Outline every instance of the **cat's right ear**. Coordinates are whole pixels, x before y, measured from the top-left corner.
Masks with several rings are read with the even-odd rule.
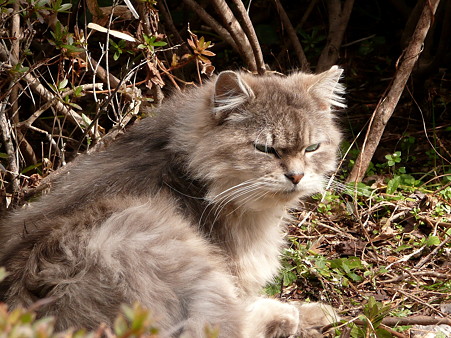
[[[244,82],[238,73],[231,71],[224,71],[219,74],[215,83],[215,89],[213,101],[213,113],[219,118],[224,118],[235,112],[239,114],[239,107],[242,105],[254,96],[252,89]]]

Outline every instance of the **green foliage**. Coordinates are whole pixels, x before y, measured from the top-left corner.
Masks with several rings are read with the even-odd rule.
[[[167,44],[166,42],[158,40],[156,36],[148,36],[145,34],[143,34],[143,36],[144,42],[138,45],[137,49],[146,49],[153,53],[156,46],[157,47],[166,46]]]
[[[117,337],[138,337],[146,335],[155,335],[159,332],[154,326],[154,321],[152,317],[150,311],[138,304],[136,304],[131,307],[123,305],[122,308],[122,314],[117,317],[114,323],[114,332]]]
[[[11,68],[11,73],[17,73],[21,74],[25,73],[29,71],[29,67],[23,66],[20,62]]]
[[[58,20],[55,25],[55,29],[51,33],[53,39],[48,39],[49,43],[54,46],[58,49],[60,49],[65,53],[71,54],[74,53],[79,53],[84,52],[84,49],[76,46],[80,44],[74,40],[74,34],[69,32],[69,28],[67,26],[63,26]]]
[[[387,155],[385,157],[387,160],[387,164],[389,167],[393,167],[396,164],[401,162],[401,151],[396,151],[395,153]]]
[[[275,282],[266,287],[267,294],[273,295],[281,291],[281,286],[287,287],[295,283],[300,277],[310,279],[322,279],[339,287],[349,287],[350,283],[363,281],[363,274],[371,269],[371,266],[357,257],[348,257],[331,259],[315,252],[310,243],[306,245],[300,243],[295,239],[291,237],[291,247],[285,250],[281,272]]]
[[[105,336],[121,338],[154,337],[158,337],[158,330],[154,325],[154,321],[151,313],[140,305],[136,304],[132,307],[122,306],[122,313],[116,318],[112,332],[108,327],[101,326],[94,332],[88,332],[83,329],[75,331],[71,329],[56,333],[54,327],[55,321],[53,317],[46,317],[37,319],[34,312],[22,308],[18,308],[8,311],[7,305],[0,303],[0,337],[9,338],[35,337],[42,338],[95,338]],[[218,337],[213,329],[208,337],[213,338]]]
[[[109,42],[113,52],[114,50],[113,58],[116,62],[119,58],[124,52],[132,55],[135,53],[131,50],[127,48],[127,42],[124,40],[120,40],[117,44],[113,39],[109,39]],[[139,46],[143,46],[142,49],[147,48],[147,46],[142,44],[137,47],[140,48]]]
[[[381,326],[382,319],[388,315],[390,311],[390,306],[376,301],[374,297],[370,296],[363,308],[363,314],[358,317],[362,321],[363,325],[356,325],[354,322],[347,325],[351,327],[350,337],[353,338],[372,338],[370,337],[379,338],[392,337],[392,334],[390,333]]]
[[[324,27],[315,26],[309,31],[302,30],[298,30],[298,33],[301,37],[301,42],[305,52],[307,53],[311,53],[314,55],[319,55],[323,46],[323,42],[325,41],[327,37],[324,33]]]

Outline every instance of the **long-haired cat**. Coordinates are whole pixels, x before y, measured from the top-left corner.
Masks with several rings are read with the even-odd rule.
[[[261,296],[261,290],[278,272],[287,207],[296,206],[298,199],[321,191],[327,174],[335,169],[340,135],[334,119],[333,108],[345,106],[342,99],[343,87],[338,83],[342,70],[335,66],[318,75],[298,73],[285,77],[277,75],[255,76],[240,72],[225,71],[203,86],[178,94],[163,105],[156,117],[145,118],[104,151],[83,157],[65,176],[58,179],[52,192],[1,222],[0,266],[5,266],[10,275],[0,284],[0,299],[12,307],[27,306],[46,298],[37,314],[55,316],[58,331],[70,327],[94,329],[102,322],[111,325],[122,304],[138,301],[153,312],[161,337],[203,337],[205,326],[218,327],[221,337],[283,337],[295,334],[314,336],[319,333],[309,327],[334,321],[331,307],[311,303],[299,307]]]

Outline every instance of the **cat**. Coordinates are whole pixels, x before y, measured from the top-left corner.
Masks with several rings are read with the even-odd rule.
[[[341,136],[333,111],[344,106],[344,88],[339,82],[343,70],[334,65],[330,70],[319,74],[294,73],[288,76],[273,74],[258,77],[244,72],[224,71],[200,87],[177,94],[162,105],[156,116],[144,118],[104,151],[82,156],[72,168],[58,179],[52,191],[0,223],[0,235],[3,242],[0,251],[0,266],[5,266],[10,275],[0,284],[0,299],[12,308],[19,306],[27,307],[44,298],[37,310],[39,316],[51,315],[56,317],[56,329],[79,328],[95,329],[101,323],[112,324],[120,309],[120,304],[131,304],[137,301],[152,311],[161,337],[203,337],[206,327],[218,327],[221,337],[284,337],[297,334],[312,337],[321,335],[316,327],[336,321],[336,314],[330,306],[317,303],[295,305],[264,297],[261,290],[278,272],[288,208],[297,206],[299,199],[321,191],[328,175],[335,170]]]

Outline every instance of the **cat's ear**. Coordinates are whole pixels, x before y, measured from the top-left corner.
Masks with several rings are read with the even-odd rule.
[[[325,109],[329,109],[333,107],[341,108],[345,108],[346,106],[343,95],[345,93],[345,89],[343,85],[339,81],[344,70],[335,65],[328,70],[322,73],[315,75],[311,78],[312,81],[307,89],[308,92],[310,93],[321,102]]]
[[[231,71],[224,71],[219,74],[215,83],[215,89],[213,101],[213,112],[218,116],[223,116],[234,111],[254,96],[252,89],[246,84],[238,73]]]

